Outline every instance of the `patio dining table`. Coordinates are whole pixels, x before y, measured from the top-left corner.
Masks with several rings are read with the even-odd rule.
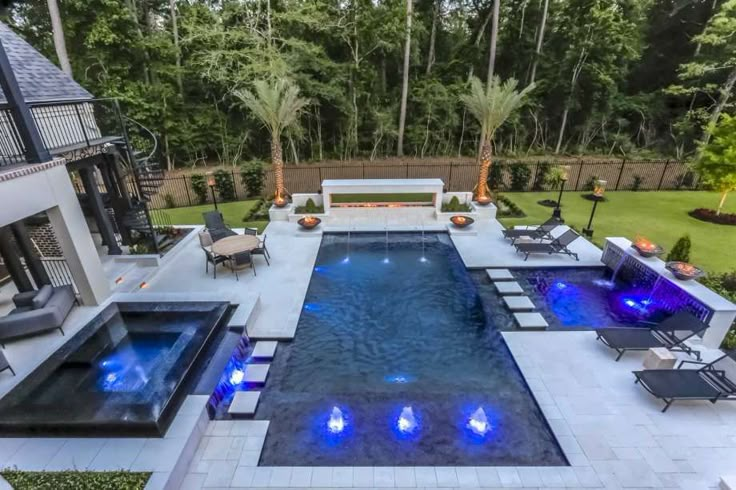
[[[260,241],[259,237],[254,235],[236,235],[223,238],[213,243],[211,251],[215,254],[223,256],[232,257],[240,253],[249,252],[259,247]]]

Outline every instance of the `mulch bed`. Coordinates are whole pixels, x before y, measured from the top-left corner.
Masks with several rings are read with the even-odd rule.
[[[699,220],[716,224],[729,225],[736,225],[736,214],[728,213],[722,213],[718,216],[715,210],[703,208],[698,208],[688,213],[690,216]]]

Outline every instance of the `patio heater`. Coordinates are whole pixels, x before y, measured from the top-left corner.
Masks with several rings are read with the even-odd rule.
[[[570,166],[565,165],[560,167],[562,172],[561,175],[561,181],[559,193],[556,207],[553,211],[552,217],[555,218],[564,224],[564,219],[562,219],[561,214],[561,200],[563,195],[563,191],[567,181],[569,177]]]
[[[214,173],[212,172],[208,172],[206,173],[207,181],[207,185],[209,186],[211,193],[214,205],[215,210],[217,211],[218,209],[216,196],[215,189],[216,182]]]
[[[593,205],[591,213],[587,227],[583,229],[583,233],[587,238],[592,238],[593,234],[592,224],[596,210],[598,202],[603,201],[605,198],[604,197],[607,181],[599,179],[595,181],[593,192],[591,198],[593,201]]]

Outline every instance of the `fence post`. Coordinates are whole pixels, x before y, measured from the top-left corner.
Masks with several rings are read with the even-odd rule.
[[[409,162],[407,161],[405,162],[406,168],[406,177],[408,180],[409,176]]]
[[[573,190],[576,191],[580,190],[579,189],[579,184],[581,176],[583,172],[583,169],[585,164],[582,161],[579,165],[578,177],[577,175],[577,177],[575,186]]]
[[[323,180],[322,177],[322,166],[318,166],[319,185],[320,190],[321,188],[321,184]]]
[[[670,160],[668,159],[667,159],[663,168],[663,169],[657,188],[658,192],[661,189],[666,172],[669,165]]]
[[[365,179],[365,163],[363,162],[361,162],[362,175],[362,179]]]
[[[623,158],[619,173],[614,190],[618,190],[619,189],[619,185],[621,180],[624,168],[626,163],[626,160],[627,159]]]
[[[182,178],[184,182],[184,185],[187,197],[188,205],[191,206],[192,206],[192,202],[189,189],[189,185],[187,183],[187,179],[186,175],[183,175]]]
[[[450,165],[448,183],[448,188],[451,192],[452,191],[452,187],[453,171],[453,163],[454,162],[450,161]]]

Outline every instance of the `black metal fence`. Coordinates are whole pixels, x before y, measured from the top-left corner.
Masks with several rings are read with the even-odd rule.
[[[547,180],[550,169],[557,165],[567,165],[569,177],[565,187],[565,191],[581,191],[589,189],[593,179],[607,180],[608,190],[692,190],[698,187],[698,178],[689,168],[686,162],[671,160],[623,160],[570,162],[566,161],[541,160],[534,162],[494,162],[497,168],[492,174],[495,186],[502,191],[534,191],[551,190]],[[320,190],[322,181],[326,179],[388,179],[411,178],[438,178],[443,180],[447,191],[471,191],[475,185],[478,173],[477,164],[465,162],[425,163],[418,161],[409,161],[404,163],[374,163],[285,166],[284,173],[286,187],[290,193],[315,193]],[[156,209],[189,206],[212,203],[212,194],[209,188],[204,196],[199,196],[193,191],[191,175],[166,176],[159,191],[152,199],[151,208]],[[243,184],[237,169],[228,169],[227,173],[232,180],[236,200],[249,198],[249,192]],[[272,170],[267,169],[264,190],[274,189],[274,176]],[[225,200],[216,192],[217,200]],[[524,170],[515,169],[522,165]]]

